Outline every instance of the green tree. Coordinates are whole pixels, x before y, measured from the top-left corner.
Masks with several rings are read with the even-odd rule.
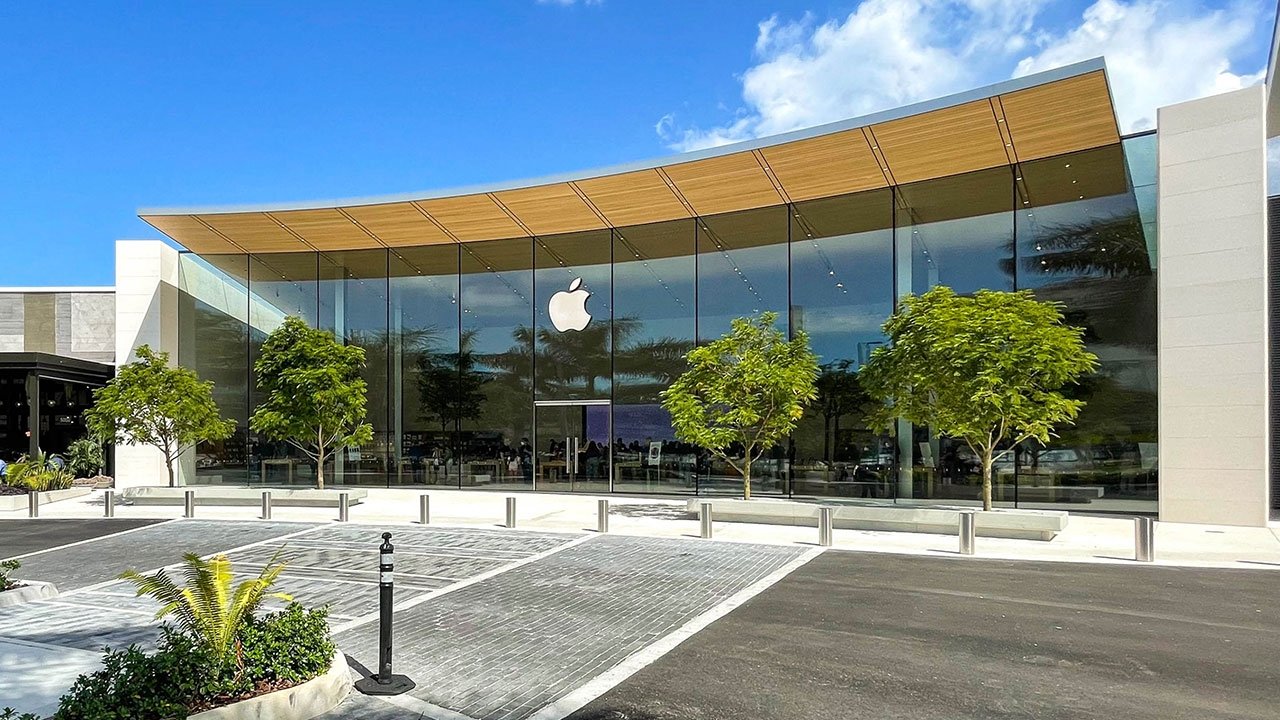
[[[288,441],[317,463],[317,488],[324,488],[324,464],[334,450],[363,444],[372,440],[372,426],[366,422],[366,384],[360,375],[365,361],[365,349],[352,345],[341,345],[330,332],[311,328],[298,317],[288,317],[265,341],[254,367],[257,375],[257,387],[264,397],[250,418],[250,428],[272,439]]]
[[[671,414],[674,432],[681,440],[702,446],[742,474],[744,499],[750,499],[751,465],[761,454],[787,437],[803,414],[806,405],[816,396],[815,381],[818,375],[817,359],[810,349],[807,335],[799,330],[790,341],[775,327],[776,313],[767,312],[756,318],[736,318],[728,335],[687,353],[688,369],[661,394],[663,407]],[[731,449],[740,445],[742,453],[740,464]]]
[[[1047,444],[1058,425],[1073,423],[1085,402],[1067,397],[1060,391],[1097,367],[1097,357],[1085,349],[1081,329],[1064,324],[1060,304],[1037,301],[1030,291],[1008,292],[981,290],[971,296],[960,296],[948,287],[938,286],[920,296],[908,295],[883,327],[891,345],[877,348],[860,373],[862,384],[877,402],[872,414],[873,422],[887,430],[898,417],[965,442],[983,464],[983,510],[991,510],[993,464],[1021,441],[1032,439]]]
[[[175,462],[181,454],[201,442],[228,438],[234,430],[235,420],[221,418],[212,394],[213,383],[200,380],[193,370],[170,366],[168,353],[154,351],[146,344],[136,350],[138,360],[120,367],[116,376],[104,387],[94,391],[94,406],[84,413],[88,430],[102,440],[131,445],[149,445],[158,448],[165,457],[169,487],[176,487]]]

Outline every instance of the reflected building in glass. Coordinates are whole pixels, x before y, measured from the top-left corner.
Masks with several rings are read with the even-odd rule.
[[[877,502],[976,503],[981,495],[978,462],[962,445],[905,422],[887,432],[870,427],[858,370],[886,340],[880,328],[902,296],[945,284],[960,292],[1027,289],[1063,305],[1068,321],[1082,327],[1101,368],[1073,391],[1088,403],[1078,422],[1050,444],[1017,447],[997,468],[996,500],[1005,506],[1154,512],[1157,499],[1155,135],[1120,137],[1102,64],[1095,61],[890,113],[724,148],[573,176],[461,194],[433,194],[305,207],[144,212],[142,217],[189,249],[180,256],[179,361],[215,383],[218,405],[239,423],[235,437],[198,448],[188,468],[190,482],[248,485],[310,484],[315,473],[300,454],[246,429],[256,398],[253,364],[264,338],[285,316],[296,315],[365,350],[372,443],[340,454],[326,474],[335,484],[676,494],[739,493],[734,470],[675,437],[659,395],[684,368],[684,353],[725,333],[734,318],[775,311],[785,332],[806,332],[820,360],[819,394],[789,441],[763,454],[752,473],[759,495],[854,498]]]

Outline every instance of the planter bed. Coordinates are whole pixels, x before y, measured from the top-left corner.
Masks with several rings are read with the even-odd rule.
[[[23,581],[20,586],[4,591],[0,591],[0,608],[11,606],[58,597],[58,592],[55,586],[51,583],[32,581]]]
[[[272,505],[278,507],[337,507],[339,503],[339,492],[349,493],[349,504],[353,506],[361,503],[368,495],[367,489],[342,487],[322,490],[281,488],[243,488],[211,486],[191,487],[135,487],[125,489],[122,493],[124,501],[138,505],[183,505],[186,491],[194,491],[196,504],[208,506],[258,506],[261,502],[262,493],[269,490],[272,494]]]
[[[345,656],[338,650],[328,671],[317,677],[303,683],[197,713],[188,716],[188,720],[308,720],[333,710],[350,694],[352,682]]]
[[[960,512],[974,509],[951,506],[929,507],[843,504],[829,503],[834,509],[833,526],[837,528],[942,534],[957,534]],[[697,513],[702,502],[711,502],[714,521],[811,526],[817,526],[821,503],[763,499],[751,500],[697,497],[687,500],[688,511]],[[980,536],[1040,540],[1050,540],[1065,528],[1069,516],[1067,512],[1054,510],[997,509],[987,512],[977,512],[975,532]]]
[[[68,489],[48,491],[39,493],[40,503],[42,507],[52,502],[84,496],[93,492],[92,488],[84,487],[73,487]],[[27,493],[9,495],[11,494],[0,495],[0,511],[27,510],[29,502]]]

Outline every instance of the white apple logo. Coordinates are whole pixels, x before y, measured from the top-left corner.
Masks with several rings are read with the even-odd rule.
[[[557,331],[564,332],[568,330],[581,331],[588,325],[592,317],[587,311],[585,305],[591,293],[585,289],[581,289],[582,279],[579,277],[570,284],[568,290],[555,293],[550,300],[548,310],[550,318]]]

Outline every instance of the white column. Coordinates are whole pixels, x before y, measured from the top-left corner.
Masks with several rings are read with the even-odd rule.
[[[145,344],[155,350],[169,352],[171,363],[176,364],[178,359],[178,306],[179,260],[178,252],[164,242],[156,240],[121,240],[116,243],[115,272],[115,354],[117,367],[137,360],[136,349]],[[162,453],[149,446],[117,445],[115,456],[116,488],[167,484],[167,473]],[[179,462],[179,482],[183,479],[181,470],[194,464]]]
[[[1263,526],[1268,520],[1266,264],[1264,91],[1261,85],[1159,109],[1158,248],[1159,320],[1159,507],[1161,520]]]

